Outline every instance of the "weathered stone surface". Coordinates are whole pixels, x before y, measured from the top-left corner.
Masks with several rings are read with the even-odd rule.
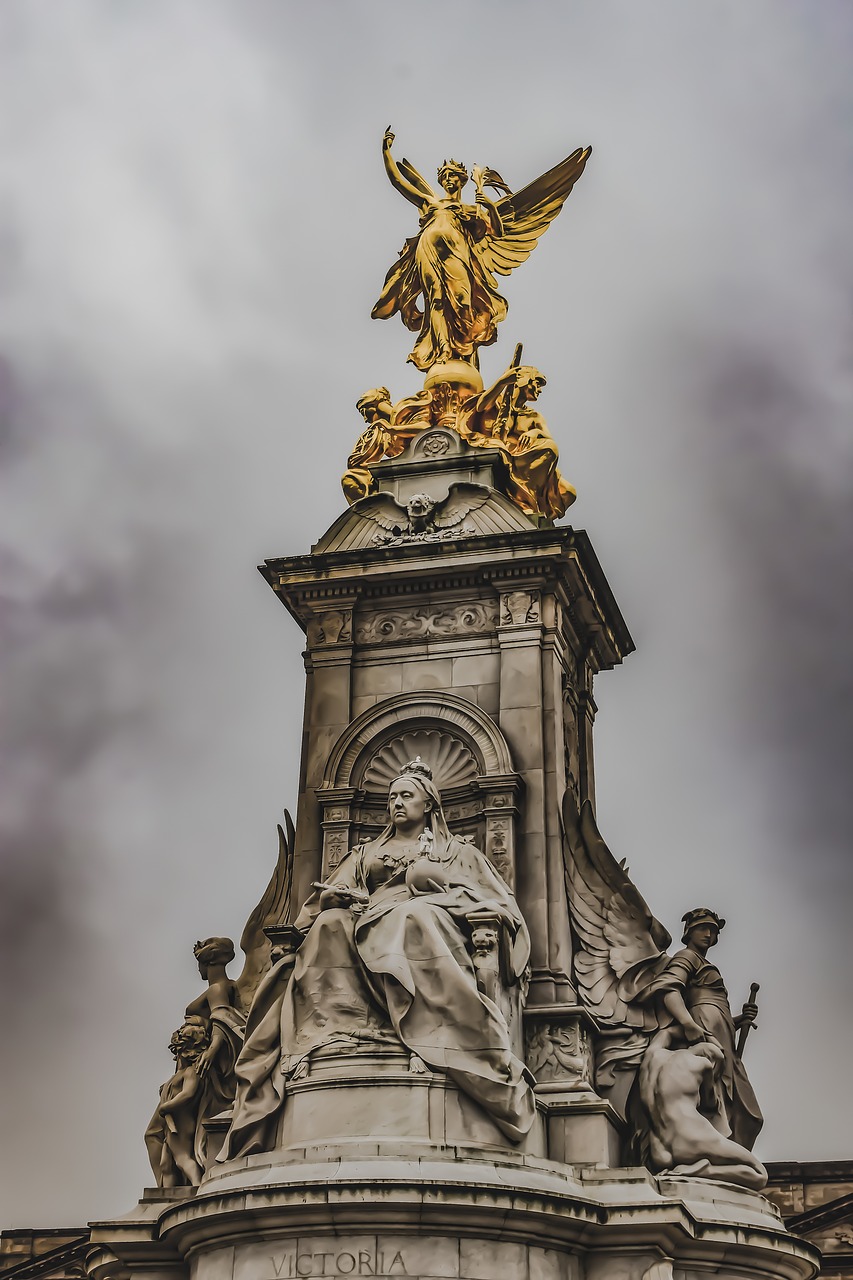
[[[706,960],[709,911],[690,912],[681,954],[667,955],[670,940],[594,830],[593,680],[632,652],[633,642],[585,533],[555,526],[576,495],[556,470],[557,447],[535,405],[546,379],[517,352],[505,373],[485,389],[476,357],[507,313],[494,279],[521,264],[562,206],[591,153],[582,148],[514,194],[494,170],[475,168],[476,207],[459,199],[469,175],[459,161],[446,160],[437,174],[444,198],[407,162],[393,160],[390,128],[381,147],[393,187],[419,208],[421,222],[389,272],[373,314],[421,329],[410,360],[426,374],[423,390],[392,405],[387,387],[372,388],[357,403],[365,422],[343,480],[349,507],[307,555],[267,561],[261,571],[306,636],[306,695],[295,841],[287,841],[287,892],[265,916],[266,894],[242,935],[251,983],[227,978],[221,938],[198,945],[210,980],[175,1044],[177,1071],[164,1089],[148,1136],[160,1185],[123,1219],[94,1225],[87,1268],[96,1280],[310,1280],[402,1276],[426,1280],[686,1280],[713,1275],[747,1280],[811,1280],[815,1251],[787,1234],[775,1209],[756,1192],[764,1170],[739,1144],[759,1120],[740,1056],[755,1016],[754,996],[734,1018],[719,973]],[[202,1147],[228,1127],[215,1165]],[[627,1138],[650,1168],[627,1165]],[[826,1241],[843,1240],[836,1220],[822,1223]]]
[[[172,1280],[182,1280],[190,1254],[194,1280],[271,1280],[358,1275],[404,1275],[430,1280],[605,1280],[617,1275],[636,1280],[665,1280],[666,1275],[757,1280],[774,1276],[806,1280],[814,1274],[817,1257],[811,1247],[787,1235],[774,1208],[760,1195],[694,1179],[655,1180],[644,1170],[589,1170],[580,1178],[564,1166],[528,1156],[507,1156],[498,1165],[474,1150],[419,1159],[392,1145],[330,1145],[291,1153],[291,1163],[253,1156],[217,1170],[193,1199],[150,1206],[116,1223],[93,1224],[92,1280],[107,1280],[111,1272],[100,1242],[109,1241],[109,1256],[134,1280],[141,1265],[148,1275],[154,1258],[170,1260]]]

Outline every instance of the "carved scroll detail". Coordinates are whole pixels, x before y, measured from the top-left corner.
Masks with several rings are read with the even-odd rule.
[[[496,629],[498,617],[498,602],[489,601],[461,604],[442,609],[417,608],[382,611],[361,619],[354,630],[358,644],[377,644],[382,642],[415,639],[445,638],[461,634],[486,633]]]

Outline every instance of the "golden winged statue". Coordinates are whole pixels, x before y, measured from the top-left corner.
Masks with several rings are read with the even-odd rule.
[[[477,349],[495,342],[498,325],[507,315],[507,301],[498,293],[496,275],[506,275],[527,259],[545,230],[559,212],[584,168],[592,148],[579,148],[559,164],[514,194],[494,169],[474,167],[471,176],[477,191],[475,206],[461,202],[461,194],[470,177],[465,167],[456,160],[446,160],[438,170],[438,181],[445,194],[442,198],[405,158],[397,163],[390,152],[395,137],[389,126],[383,138],[382,153],[389,180],[400,193],[420,210],[419,234],[407,239],[397,260],[386,275],[383,290],[371,313],[373,318],[386,319],[399,312],[405,326],[419,335],[409,359],[419,370],[460,359],[478,366]],[[485,193],[487,187],[504,194],[494,201]]]

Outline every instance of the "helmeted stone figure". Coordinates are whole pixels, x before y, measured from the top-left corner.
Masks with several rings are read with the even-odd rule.
[[[640,1152],[647,1137],[659,1169],[664,1152],[678,1149],[679,1117],[690,1116],[689,1130],[682,1135],[693,1160],[672,1158],[677,1165],[693,1164],[692,1174],[700,1174],[702,1134],[719,1133],[728,1140],[727,1179],[752,1187],[766,1184],[766,1170],[749,1154],[763,1121],[735,1039],[736,1028],[748,1029],[754,1022],[758,1007],[748,1001],[734,1019],[720,971],[706,959],[708,949],[715,944],[726,921],[708,908],[697,908],[684,914],[683,948],[672,957],[666,952],[672,937],[653,916],[622,865],[616,862],[600,835],[587,800],[579,811],[570,792],[563,804],[567,881],[578,947],[574,963],[580,990],[608,1037],[599,1051],[597,1082],[602,1091],[620,1102],[634,1126]],[[670,1089],[678,1092],[678,1105],[667,1112],[662,1106]],[[721,1146],[714,1154],[709,1148],[701,1156],[717,1164],[724,1158]],[[687,1080],[696,1080],[694,1106],[683,1105],[693,1086]],[[713,1045],[713,1053],[689,1052],[704,1044]],[[706,1123],[692,1122],[697,1104]],[[637,1072],[643,1110],[637,1111]]]
[[[644,998],[658,997],[681,1031],[687,1044],[713,1040],[722,1052],[719,1075],[728,1127],[734,1142],[751,1150],[763,1123],[763,1118],[736,1045],[736,1031],[754,1023],[758,1008],[748,1003],[737,1017],[732,1015],[726,988],[719,970],[706,959],[709,948],[715,945],[726,922],[709,908],[697,908],[684,915],[683,949],[671,957],[662,973],[652,980]]]

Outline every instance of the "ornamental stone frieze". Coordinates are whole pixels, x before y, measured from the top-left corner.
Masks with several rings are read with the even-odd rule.
[[[400,608],[393,610],[378,610],[362,614],[357,622],[355,635],[357,643],[364,646],[380,645],[389,641],[439,639],[474,634],[486,634],[495,631],[498,619],[498,607],[496,602],[488,600],[453,604],[449,603],[443,607]]]

